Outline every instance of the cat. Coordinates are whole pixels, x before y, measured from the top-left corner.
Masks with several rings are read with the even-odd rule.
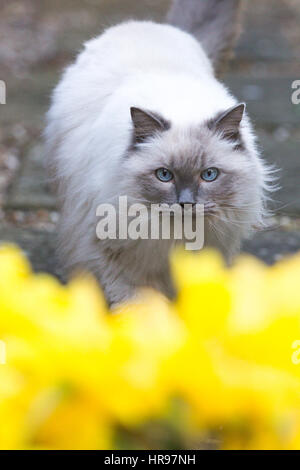
[[[239,250],[242,239],[249,236],[256,226],[262,226],[265,217],[267,193],[272,177],[257,149],[254,133],[244,103],[239,103],[216,77],[224,56],[232,44],[240,2],[236,0],[174,0],[165,25],[147,21],[130,21],[109,28],[100,36],[87,42],[74,64],[68,67],[53,94],[45,134],[49,170],[54,181],[61,212],[58,228],[58,252],[64,266],[70,273],[79,268],[93,272],[101,285],[108,303],[112,307],[135,296],[140,287],[152,287],[170,298],[176,295],[169,270],[169,254],[175,240],[99,240],[96,236],[96,209],[99,204],[115,201],[118,196],[127,195],[131,202],[179,204],[203,203],[205,212],[205,245],[218,248],[229,262]]]

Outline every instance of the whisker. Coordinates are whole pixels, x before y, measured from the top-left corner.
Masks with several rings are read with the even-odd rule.
[[[212,221],[210,221],[209,225],[215,235],[217,240],[222,244],[220,245],[224,245],[224,239],[223,241],[220,237],[220,234],[224,236],[225,238],[225,233],[221,230],[219,228],[217,229]]]
[[[220,214],[214,214],[211,216],[227,224],[229,223],[234,225],[242,227],[244,225],[249,225],[249,222],[247,221],[242,221],[231,219],[224,217],[226,218],[221,217]]]

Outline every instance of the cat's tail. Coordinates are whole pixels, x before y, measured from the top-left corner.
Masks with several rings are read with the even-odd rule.
[[[239,32],[241,6],[242,0],[174,0],[167,17],[167,22],[184,30],[194,35],[200,41],[202,46],[211,60],[217,71],[221,70],[224,63],[228,58]]]

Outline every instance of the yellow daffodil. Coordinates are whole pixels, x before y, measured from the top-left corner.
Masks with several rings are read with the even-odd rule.
[[[176,252],[172,259],[172,268],[178,293],[173,303],[154,291],[141,291],[137,298],[109,312],[96,281],[89,276],[77,278],[65,286],[49,275],[33,273],[26,258],[18,248],[11,245],[2,245],[0,249],[0,339],[5,355],[0,363],[0,449],[79,449],[150,448],[154,445],[201,448],[207,445],[232,449],[298,449],[300,444],[300,292],[298,288],[300,273],[300,255],[268,267],[249,256],[242,256],[231,269],[226,267],[220,255],[212,251],[204,251],[200,254]]]

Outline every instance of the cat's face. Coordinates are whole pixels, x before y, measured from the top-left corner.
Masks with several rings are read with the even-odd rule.
[[[253,202],[257,185],[255,165],[251,158],[243,141],[240,130],[241,122],[244,115],[245,105],[241,104],[221,114],[208,122],[184,129],[177,128],[156,114],[146,112],[136,108],[131,109],[132,120],[134,125],[133,143],[124,163],[124,167],[126,174],[124,180],[127,187],[127,194],[137,201],[147,203],[164,204],[184,203],[195,204],[204,204],[206,215],[215,214],[222,215],[222,211],[226,211],[238,208],[246,210],[249,201]]]

